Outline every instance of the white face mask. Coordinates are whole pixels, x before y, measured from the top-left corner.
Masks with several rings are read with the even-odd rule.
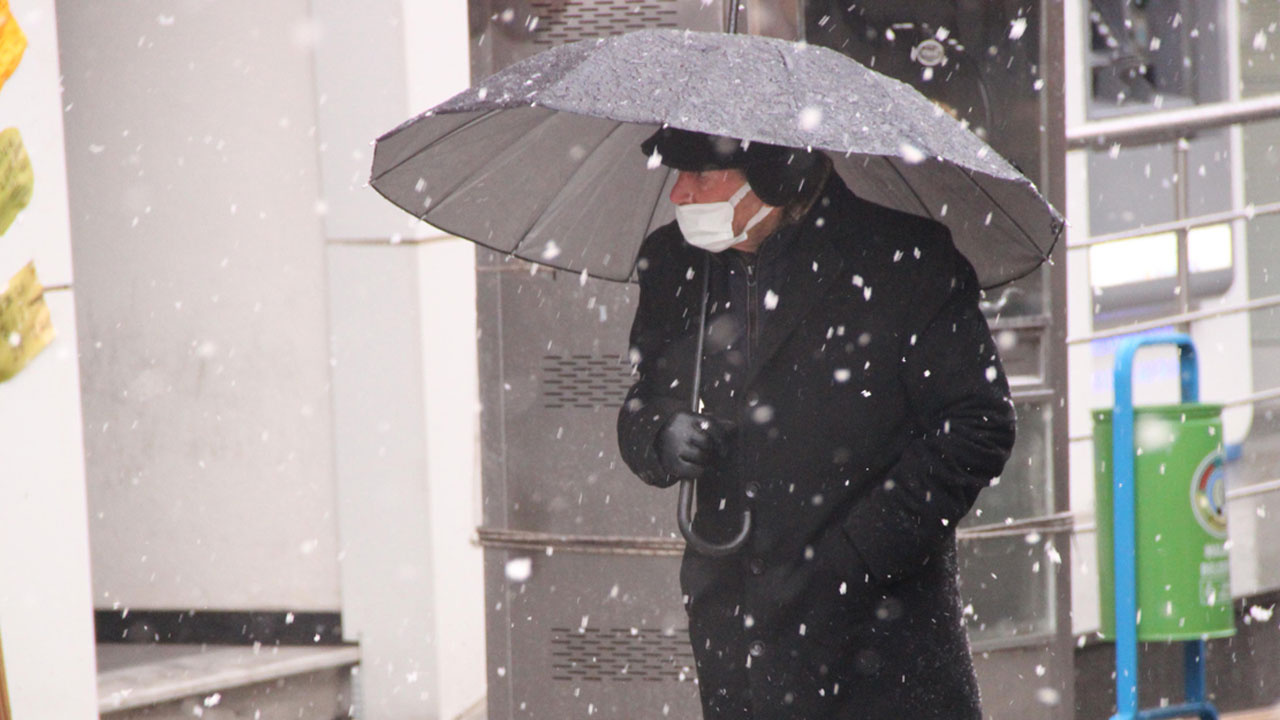
[[[750,189],[745,181],[741,188],[727,201],[707,203],[692,203],[676,206],[676,217],[678,226],[686,241],[694,246],[716,254],[745,240],[748,232],[762,221],[775,208],[765,204],[747,223],[742,232],[735,236],[732,229],[735,208]]]

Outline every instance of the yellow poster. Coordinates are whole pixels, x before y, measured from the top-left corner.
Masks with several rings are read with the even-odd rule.
[[[24,368],[28,362],[49,344],[55,336],[48,307],[44,300],[43,287],[38,280],[33,263],[29,263],[9,281],[8,290],[0,295],[0,382],[10,379]]]
[[[33,170],[19,131],[15,128],[8,128],[0,132],[0,235],[4,234],[21,210],[26,207],[32,196],[34,181]]]
[[[7,0],[0,0],[0,89],[19,65],[27,45],[26,38],[16,20],[11,14]]]
[[[5,675],[3,655],[2,649],[0,649],[0,720],[11,720],[12,715],[10,709],[7,686]]]

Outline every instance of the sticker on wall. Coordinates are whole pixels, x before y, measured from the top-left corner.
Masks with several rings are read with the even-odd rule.
[[[3,652],[0,648],[0,720],[10,720],[12,716],[9,701],[9,697],[5,675]]]
[[[51,321],[49,309],[44,299],[44,289],[37,277],[33,262],[28,264],[10,279],[7,291],[0,295],[0,382],[4,382],[17,374],[54,339],[55,333]]]
[[[0,720],[10,720],[12,716],[10,710],[9,697],[5,675],[3,652],[0,648]]]
[[[4,234],[22,209],[26,207],[31,198],[34,184],[33,170],[19,131],[15,128],[8,128],[0,132],[0,235]]]
[[[27,43],[26,38],[9,8],[8,0],[0,0],[0,90],[20,64]]]
[[[1199,525],[1214,538],[1227,539],[1227,518],[1225,506],[1226,496],[1226,481],[1223,455],[1220,447],[1210,452],[1201,462],[1191,478],[1190,496],[1191,510]]]

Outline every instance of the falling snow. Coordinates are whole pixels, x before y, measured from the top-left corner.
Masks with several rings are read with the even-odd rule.
[[[508,580],[518,583],[526,582],[532,576],[532,559],[528,557],[518,557],[510,560],[505,564],[505,574]]]
[[[909,143],[900,143],[898,150],[899,155],[904,161],[910,164],[918,164],[923,162],[926,158],[926,154],[919,148]]]
[[[1019,17],[1012,21],[1011,22],[1008,37],[1012,40],[1018,40],[1022,38],[1027,28],[1027,19],[1024,17]]]
[[[801,110],[798,117],[798,122],[799,126],[802,130],[809,131],[815,130],[820,126],[823,116],[823,112],[821,108],[814,106],[808,106]]]

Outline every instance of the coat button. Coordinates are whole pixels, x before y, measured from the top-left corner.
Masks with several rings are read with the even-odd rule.
[[[750,499],[756,498],[760,492],[760,484],[754,481],[751,481],[746,484],[744,489],[746,497]]]
[[[749,566],[750,572],[754,575],[762,575],[764,568],[764,564],[761,558],[756,557],[749,560]]]
[[[753,641],[749,646],[749,652],[752,657],[761,657],[765,652],[766,648],[764,643],[760,641]]]

